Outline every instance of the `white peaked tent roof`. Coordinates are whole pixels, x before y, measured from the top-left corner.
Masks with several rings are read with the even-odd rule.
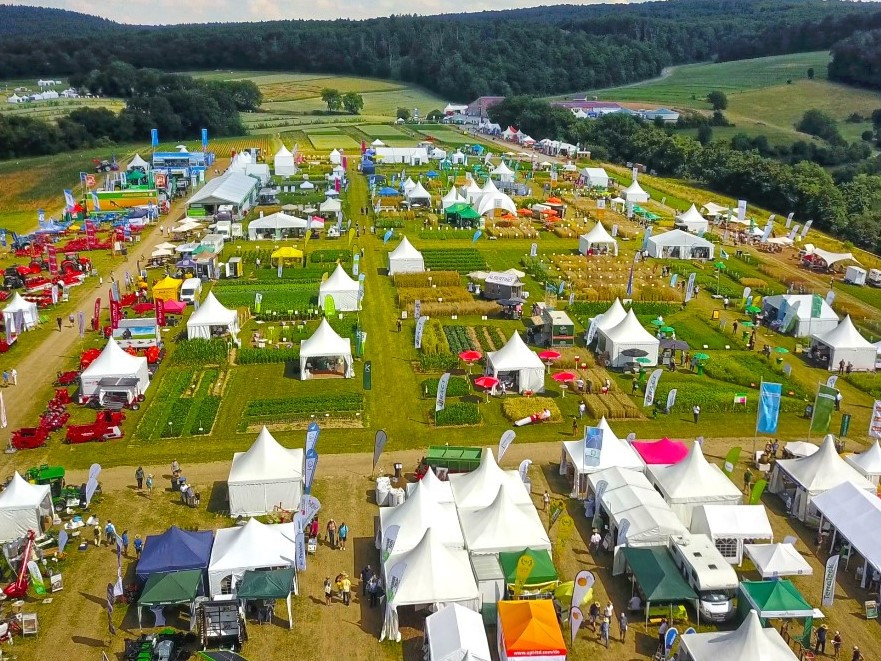
[[[527,548],[551,550],[551,544],[548,536],[533,504],[519,505],[507,494],[512,488],[505,484],[500,484],[495,497],[490,505],[484,507],[460,509],[459,516],[467,548],[472,553],[492,553],[521,550]]]
[[[341,203],[339,199],[331,198],[326,198],[319,206],[319,211],[322,213],[327,213],[340,212],[342,208]]]
[[[233,324],[237,327],[237,321],[238,319],[236,310],[229,309],[223,306],[216,298],[212,292],[209,292],[204,301],[188,320],[187,327],[204,325],[217,326]]]
[[[876,487],[862,475],[852,466],[839,456],[835,448],[833,435],[827,435],[818,451],[810,456],[792,459],[781,459],[776,462],[777,467],[783,470],[788,474],[810,494],[817,494],[832,489],[845,482],[853,483],[857,488],[874,491]]]
[[[701,223],[706,224],[708,221],[699,212],[693,203],[690,208],[685,212],[676,216],[676,218],[679,222],[686,223]]]
[[[81,373],[81,378],[88,379],[99,379],[105,376],[116,376],[128,374],[135,374],[145,366],[147,361],[145,357],[133,356],[122,349],[111,336],[100,355]]]
[[[403,188],[405,192],[410,190],[416,187],[416,183],[413,181],[411,177],[408,177],[404,183],[403,184]]]
[[[744,552],[753,562],[762,578],[774,578],[792,575],[813,575],[813,570],[810,565],[795,548],[794,544],[786,543],[778,543],[774,544],[744,544]]]
[[[653,341],[660,342],[642,326],[631,308],[626,314],[623,320],[613,327],[602,329],[607,338],[614,342],[624,343],[645,342]]]
[[[496,351],[487,353],[488,358],[497,371],[506,371],[534,367],[545,368],[539,356],[526,345],[519,333],[515,331],[504,346]]]
[[[422,255],[409,241],[405,235],[396,248],[390,252],[389,257],[391,259],[422,259]]]
[[[425,621],[426,636],[429,649],[428,661],[491,661],[491,655],[482,616],[478,613],[455,603],[453,603],[428,616]]]
[[[484,448],[478,468],[469,473],[463,473],[451,474],[449,479],[453,493],[453,497],[458,508],[472,508],[485,507],[491,504],[498,494],[499,486],[505,483],[514,488],[508,489],[507,494],[516,504],[532,504],[531,499],[517,471],[506,471],[499,467],[490,448]]]
[[[385,143],[381,140],[377,138],[371,144],[371,146],[377,147],[381,146],[385,146]]]
[[[497,208],[506,210],[513,214],[517,214],[517,208],[511,197],[504,193],[496,191],[494,192],[485,192],[481,198],[477,210],[479,215],[483,215],[488,212],[492,211]]]
[[[49,485],[33,485],[24,480],[19,473],[15,472],[11,481],[4,491],[0,494],[0,541],[5,542],[25,536],[29,530],[33,530],[38,536],[43,532],[41,517],[53,515],[53,509],[50,489]]]
[[[418,484],[423,486],[434,499],[439,503],[454,503],[450,481],[443,482],[438,478],[433,469],[427,471]]]
[[[467,201],[466,198],[462,197],[459,193],[455,186],[452,186],[450,190],[442,199],[442,204],[444,209],[459,203],[463,203]]]
[[[499,192],[495,184],[491,178],[487,178],[486,182],[480,192],[487,193],[495,193]]]
[[[632,183],[623,191],[625,198],[632,195],[648,195],[642,188],[639,184],[637,180],[634,179]]]
[[[336,156],[340,156],[340,152],[338,149],[334,148],[330,153],[331,158],[332,157]]]
[[[336,333],[325,318],[321,322],[319,326],[313,334],[306,340],[301,343],[300,351],[301,357],[306,356],[310,357],[333,356],[351,356],[351,339],[342,337]]]
[[[625,441],[618,438],[613,431],[604,416],[595,426],[603,430],[602,445],[598,466],[587,466],[584,461],[584,439],[563,442],[570,461],[578,473],[593,472],[612,467],[626,468],[636,470],[643,470],[645,465],[638,453]]]
[[[612,328],[616,326],[624,320],[627,315],[627,312],[621,303],[619,298],[616,298],[614,302],[607,311],[596,318],[596,326],[598,330],[600,329],[604,330]]]
[[[491,174],[496,175],[513,175],[514,173],[505,163],[503,160],[502,162],[491,171]]]
[[[385,575],[399,563],[404,563],[406,567],[401,577],[398,589],[391,603],[392,606],[461,602],[465,602],[479,599],[479,592],[470,565],[467,552],[461,549],[452,549],[439,542],[431,529],[427,529],[418,544],[408,551],[401,553],[393,553],[385,563]]]
[[[843,483],[838,486],[813,498],[813,504],[825,518],[854,548],[874,568],[881,569],[881,500],[873,493],[859,489],[850,483]]]
[[[39,506],[51,491],[49,485],[37,485],[29,483],[16,470],[8,486],[0,493],[0,511],[7,510],[21,509]]]
[[[610,235],[599,220],[591,230],[581,237],[590,243],[610,243],[617,244],[616,239]]]
[[[283,143],[274,156],[277,158],[280,157],[288,157],[292,156],[292,153]]]
[[[814,335],[814,338],[829,346],[836,348],[870,348],[875,349],[874,345],[864,338],[855,327],[848,313],[839,323],[835,328],[822,334]]]
[[[763,628],[755,610],[751,611],[736,631],[723,633],[698,633],[684,634],[681,638],[681,644],[688,652],[692,661],[743,661],[750,660],[773,661],[797,661],[798,657],[792,651],[775,628]]]
[[[656,484],[669,502],[695,502],[706,503],[720,501],[740,501],[742,496],[740,489],[732,483],[719,467],[707,461],[703,454],[701,443],[694,442],[684,461],[671,465],[649,465],[648,469]]]
[[[326,292],[351,291],[358,292],[360,287],[358,282],[347,274],[341,264],[337,264],[336,268],[328,278],[319,285],[319,294],[322,295]]]
[[[874,444],[867,450],[861,453],[847,456],[846,461],[856,468],[862,475],[881,475],[881,446],[877,439]]]
[[[233,575],[240,578],[247,569],[254,569],[293,566],[296,556],[296,527],[293,522],[280,524],[264,524],[252,517],[244,526],[220,529],[216,531],[208,568],[210,592],[213,596],[221,593],[220,584],[224,576]]]
[[[441,504],[436,499],[429,484],[420,481],[402,505],[380,508],[380,530],[384,533],[391,526],[395,525],[399,527],[394,549],[398,553],[407,551],[415,547],[423,537],[426,530],[431,529],[435,540],[445,546],[456,548],[464,548],[464,542],[455,507],[452,503]]]
[[[136,155],[132,158],[127,167],[127,171],[137,167],[149,169],[149,164],[138,154],[134,154]]]
[[[773,539],[773,532],[764,505],[736,505],[732,506],[707,504],[697,506],[692,510],[691,532],[706,534],[714,539],[734,538],[739,539]]]
[[[3,308],[3,312],[12,313],[19,311],[30,312],[36,311],[37,307],[36,303],[26,300],[16,291],[8,304]]]
[[[303,476],[303,468],[304,454],[301,448],[287,448],[281,445],[264,426],[251,446],[247,451],[235,453],[233,459],[228,480],[228,484],[243,483],[268,482],[283,479],[292,479],[301,480]]]
[[[466,188],[466,193],[481,193],[482,191],[481,189],[473,178],[471,178],[467,187]]]
[[[409,199],[430,199],[431,197],[420,181],[414,187],[406,192],[406,197]]]

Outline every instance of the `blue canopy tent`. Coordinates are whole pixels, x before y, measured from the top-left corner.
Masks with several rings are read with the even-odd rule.
[[[440,175],[434,170],[429,170],[425,175],[429,178],[436,178]]]
[[[384,187],[379,189],[378,194],[381,196],[385,197],[400,196],[401,194],[399,190],[389,187]]]
[[[213,543],[213,531],[186,531],[173,526],[160,535],[151,535],[146,538],[142,555],[137,564],[136,574],[139,581],[146,581],[149,576],[154,574],[196,569],[207,570]]]
[[[188,257],[187,257],[175,263],[175,267],[182,269],[192,269],[196,268],[196,262]]]

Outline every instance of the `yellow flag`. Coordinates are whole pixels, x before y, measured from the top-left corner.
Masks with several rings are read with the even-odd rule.
[[[530,575],[533,569],[535,562],[534,558],[524,553],[518,560],[515,575],[515,582],[513,592],[515,597],[519,597],[523,586]]]
[[[348,234],[348,246],[350,250],[356,234],[356,232],[355,228],[350,228]]]
[[[574,520],[570,515],[566,514],[560,517],[558,527],[557,539],[561,544],[565,544],[571,537],[575,528]]]

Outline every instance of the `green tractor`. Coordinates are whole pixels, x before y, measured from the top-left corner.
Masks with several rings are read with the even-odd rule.
[[[28,469],[25,474],[25,479],[32,484],[49,485],[53,503],[57,509],[66,507],[69,500],[80,498],[80,488],[76,486],[65,486],[65,467],[44,464]]]

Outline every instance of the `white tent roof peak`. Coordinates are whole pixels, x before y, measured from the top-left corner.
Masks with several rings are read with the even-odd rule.
[[[137,152],[129,163],[126,170],[130,170],[136,167],[144,168],[148,169],[150,166]]]
[[[616,239],[610,235],[599,220],[592,229],[582,237],[592,243],[616,243]]]
[[[247,451],[235,454],[229,476],[229,483],[264,481],[274,481],[278,479],[293,478],[300,479],[303,475],[303,450],[298,448],[289,449],[281,445],[271,434],[264,425],[255,441]]]
[[[473,178],[471,178],[467,187],[466,188],[466,193],[479,193],[483,191],[481,189]]]
[[[531,366],[544,368],[542,361],[525,343],[519,333],[515,331],[503,347],[496,351],[487,353],[497,370],[502,371],[509,369],[527,367]]]
[[[282,144],[276,153],[275,156],[290,156],[293,154],[287,148],[284,144]]]
[[[456,504],[460,508],[485,507],[491,503],[497,495],[499,486],[504,483],[520,488],[508,490],[508,495],[518,504],[526,504],[532,502],[517,471],[506,471],[499,467],[490,448],[484,448],[481,455],[481,460],[478,468],[471,472],[455,474],[450,476],[450,482]]]
[[[274,524],[264,524],[255,518],[250,518],[245,525],[218,530],[213,547],[209,567],[209,574],[229,569],[275,567],[294,564],[296,527],[294,523]]]
[[[430,195],[419,180],[414,187],[407,192],[408,199],[430,199]]]
[[[754,563],[762,578],[774,578],[792,575],[813,575],[813,570],[810,565],[795,548],[793,544],[787,543],[778,543],[774,544],[744,544],[744,552]]]
[[[111,336],[100,355],[83,371],[81,377],[99,376],[104,374],[115,375],[126,373],[136,373],[147,359],[145,357],[133,356],[122,349]]]
[[[690,208],[685,212],[677,216],[678,220],[684,223],[693,222],[699,222],[706,223],[707,221],[700,213],[693,203]]]
[[[26,507],[39,505],[46,496],[50,488],[48,485],[37,485],[27,482],[16,470],[8,486],[0,493],[0,507],[7,509],[13,509],[17,507]]]
[[[453,602],[425,619],[426,636],[428,640],[430,661],[490,661],[491,657],[485,629],[481,614]]]
[[[422,255],[409,241],[405,235],[395,249],[391,251],[390,258],[400,259],[409,258],[420,258],[421,260]]]
[[[602,314],[598,316],[596,321],[597,329],[609,329],[614,327],[623,321],[627,315],[627,312],[621,303],[620,299],[616,298],[612,305]]]
[[[755,610],[751,610],[744,621],[735,631],[723,633],[685,634],[681,642],[695,661],[742,661],[756,659],[767,661],[796,661],[797,657],[774,628],[763,628]]]
[[[491,178],[487,178],[486,182],[480,192],[487,193],[495,193],[499,192],[495,184]]]
[[[840,348],[873,348],[874,346],[860,334],[854,325],[848,313],[839,323],[835,328],[822,334],[815,335],[815,338],[830,346]]]
[[[551,544],[533,504],[517,504],[511,494],[516,493],[508,484],[500,483],[493,501],[486,507],[460,509],[459,515],[467,547],[473,553],[507,551],[528,548],[550,550]]]
[[[829,434],[825,438],[818,451],[809,456],[793,459],[782,459],[777,461],[777,467],[783,470],[800,483],[803,488],[811,494],[815,494],[832,489],[844,482],[852,482],[857,488],[875,491],[875,486],[862,475],[852,466],[841,458],[835,447],[833,435]]]
[[[12,299],[9,302],[3,309],[4,312],[10,312],[30,310],[36,308],[36,304],[25,299],[16,291],[13,295]]]
[[[673,499],[706,497],[707,502],[718,500],[724,495],[725,499],[739,499],[741,495],[740,489],[726,477],[719,467],[709,463],[703,454],[701,444],[695,441],[684,461],[668,466],[648,466],[650,471],[669,498]]]
[[[655,341],[657,340],[641,325],[632,308],[626,314],[623,320],[613,327],[604,329],[606,337],[614,342],[631,342],[644,340]]]
[[[405,192],[410,190],[416,187],[416,183],[413,181],[411,177],[408,177],[403,184],[403,188]]]
[[[338,263],[331,275],[320,285],[319,289],[324,290],[351,289],[358,290],[359,286],[358,282],[354,279],[350,277],[341,264]]]
[[[237,317],[237,312],[224,306],[218,301],[213,292],[209,292],[204,301],[192,315],[188,321],[188,325],[209,323],[219,325],[228,323]]]
[[[506,165],[504,161],[501,161],[501,163],[491,171],[491,174],[506,175],[512,175],[513,171]]]
[[[865,475],[881,475],[881,446],[877,439],[870,448],[858,454],[849,455],[846,460],[858,470]]]
[[[325,356],[350,355],[351,351],[351,342],[349,338],[343,338],[331,327],[326,318],[324,318],[314,333],[306,340],[301,343],[301,355],[306,354],[310,356]]]
[[[646,194],[635,178],[632,183],[624,190],[624,196],[625,198],[630,195],[642,194]]]

